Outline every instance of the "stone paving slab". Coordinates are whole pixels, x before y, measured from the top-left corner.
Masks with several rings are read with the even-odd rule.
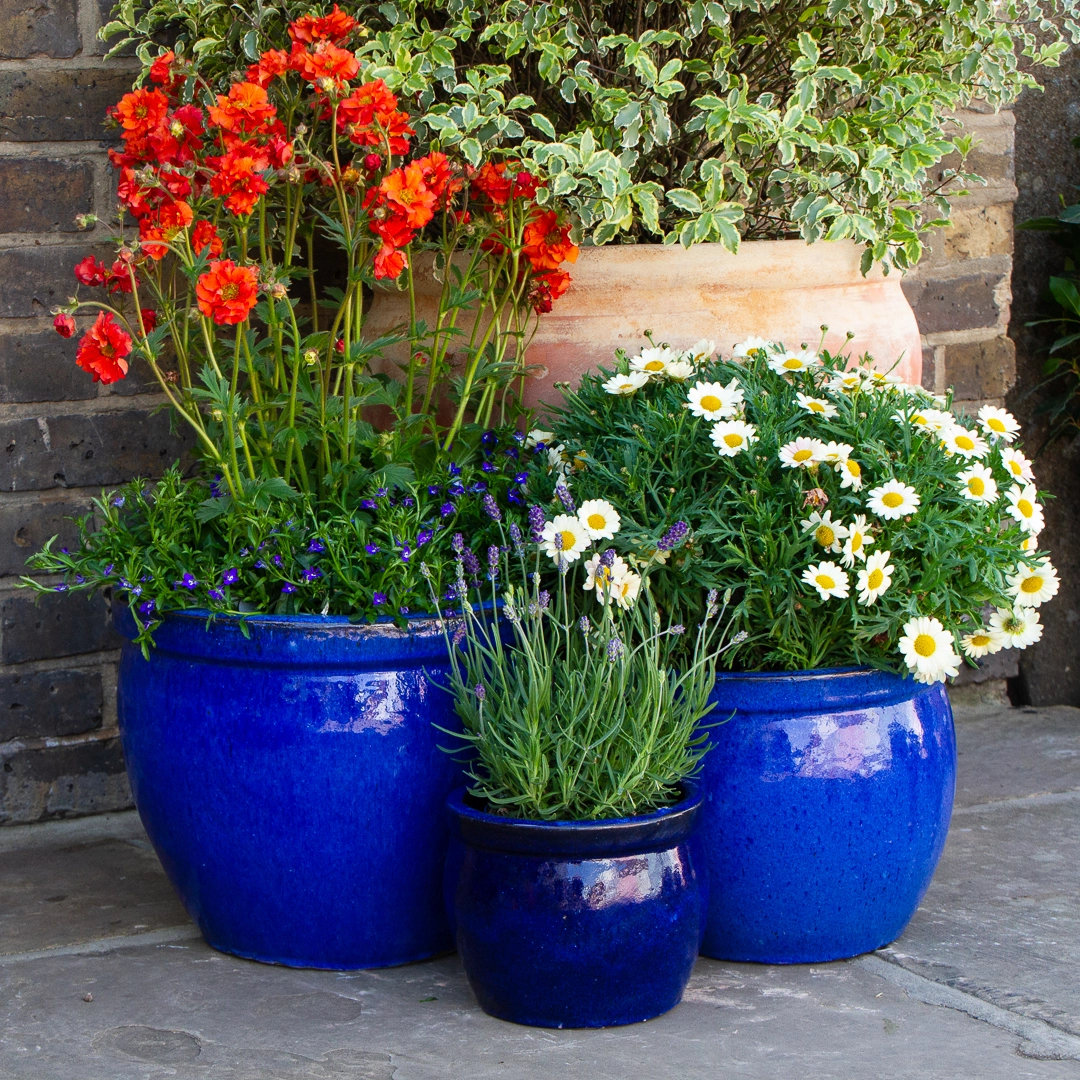
[[[171,893],[133,814],[0,831],[0,1079],[7,1080],[422,1080],[563,1078],[796,1078],[800,1080],[1080,1080],[1080,710],[958,709],[959,784],[953,829],[935,881],[908,931],[892,948],[852,961],[816,966],[779,967],[699,961],[682,1006],[650,1023],[605,1031],[550,1032],[513,1026],[487,1017],[476,1006],[456,956],[381,972],[329,973],[275,968],[223,956],[205,947]]]

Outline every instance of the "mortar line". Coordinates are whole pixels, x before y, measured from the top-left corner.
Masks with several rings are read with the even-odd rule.
[[[0,966],[43,960],[55,957],[64,957],[88,955],[100,955],[127,948],[168,944],[200,938],[202,934],[194,924],[172,927],[155,931],[110,937],[74,945],[60,946],[16,954],[0,955]]]
[[[925,1004],[952,1009],[1021,1038],[1036,1050],[1035,1055],[1024,1050],[1024,1056],[1061,1060],[1067,1059],[1080,1060],[1080,1038],[1059,1028],[1047,1021],[1023,1016],[971,994],[914,972],[878,953],[855,958],[854,964],[901,989],[910,997]]]
[[[988,811],[1021,807],[1037,807],[1067,804],[1080,800],[1080,789],[1072,789],[1060,792],[1043,792],[1020,796],[1013,796],[953,809],[953,818],[969,816]]]

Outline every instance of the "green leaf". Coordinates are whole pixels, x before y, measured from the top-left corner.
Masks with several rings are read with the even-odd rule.
[[[542,114],[538,113],[534,113],[530,118],[532,124],[548,138],[554,140],[557,138],[556,131],[550,120]]]
[[[701,212],[702,206],[700,198],[692,190],[676,188],[669,190],[665,193],[666,199],[680,209],[696,214]]]

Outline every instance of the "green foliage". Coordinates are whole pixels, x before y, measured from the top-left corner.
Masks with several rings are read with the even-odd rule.
[[[645,579],[638,600],[622,607],[605,588],[594,598],[582,587],[588,568],[562,563],[562,573],[544,574],[538,546],[518,541],[491,552],[487,586],[470,589],[461,568],[456,595],[466,600],[462,614],[448,626],[452,664],[450,685],[462,724],[471,794],[486,801],[494,812],[530,819],[567,821],[626,817],[642,814],[679,800],[678,785],[696,772],[708,738],[698,724],[707,715],[724,631],[715,596],[711,598],[679,668],[673,666],[674,646],[685,635],[683,626],[662,625]]]
[[[427,135],[476,162],[487,147],[512,148],[554,173],[550,194],[567,199],[596,244],[619,238],[689,243],[716,239],[735,251],[740,238],[853,238],[867,244],[866,261],[908,267],[921,255],[920,230],[949,216],[949,196],[977,177],[939,165],[948,156],[959,171],[972,142],[948,125],[948,114],[975,99],[1005,105],[1034,82],[1031,66],[1056,65],[1068,42],[1079,40],[1078,0],[1012,0],[995,6],[976,0],[748,0],[651,0],[647,3],[507,0],[395,0],[346,5],[370,30],[363,52],[396,90],[417,97]],[[307,3],[264,4],[261,0],[148,0],[122,0],[106,32],[118,47],[133,40],[148,63],[152,35],[178,32],[177,47],[200,58],[201,70],[224,77],[279,37],[284,21],[308,9]]]
[[[903,672],[906,664],[896,649],[907,622],[918,616],[936,617],[958,639],[984,625],[989,604],[1009,611],[1018,593],[1009,579],[1020,566],[1034,563],[1034,544],[1009,515],[1006,494],[1015,487],[1002,455],[1010,449],[981,432],[989,446],[974,459],[949,451],[942,440],[958,421],[925,391],[865,370],[849,375],[850,389],[837,385],[846,360],[826,355],[805,371],[780,375],[768,365],[778,354],[753,349],[749,361],[705,361],[685,381],[657,376],[628,397],[605,390],[606,371],[584,376],[578,391],[565,390],[565,403],[551,424],[558,451],[553,469],[537,468],[531,492],[543,498],[566,471],[577,499],[610,499],[622,517],[622,536],[639,558],[648,559],[658,546],[657,522],[684,520],[693,530],[686,544],[652,575],[654,596],[665,611],[690,622],[698,613],[706,589],[733,590],[733,624],[748,637],[727,659],[748,670],[787,670],[860,664]],[[851,527],[856,515],[865,516],[868,553],[891,551],[892,584],[871,604],[860,601],[855,578],[866,562],[822,545],[809,521],[814,512],[830,513],[834,525]],[[744,400],[735,411],[756,430],[756,440],[732,457],[721,456],[711,437],[714,423],[687,408],[692,388],[713,383],[740,389]],[[893,478],[913,487],[922,501],[915,511],[891,521],[870,507],[872,490]],[[822,598],[802,577],[808,568],[822,560],[845,564],[851,590],[847,598]],[[959,473],[978,463],[991,469],[999,494],[989,502],[967,498]],[[800,437],[821,443],[808,467],[784,467],[779,450]],[[838,461],[820,456],[833,443],[861,467],[860,484],[846,483]],[[798,403],[799,393],[825,403],[835,415],[817,415]]]

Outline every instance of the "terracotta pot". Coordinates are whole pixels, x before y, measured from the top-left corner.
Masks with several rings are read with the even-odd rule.
[[[817,347],[826,324],[825,349],[846,351],[853,358],[870,352],[878,369],[893,370],[909,383],[920,383],[922,362],[918,327],[896,271],[886,277],[877,266],[864,278],[859,270],[863,247],[852,241],[807,243],[798,240],[744,242],[736,256],[714,242],[694,246],[624,245],[584,248],[571,271],[573,283],[551,313],[541,317],[526,359],[543,369],[527,392],[528,405],[559,399],[553,383],[574,380],[591,365],[611,365],[617,347],[633,354],[646,344],[644,331],[651,330],[656,341],[684,347],[704,338],[713,340],[723,356],[738,341],[753,335],[779,341],[794,349],[805,343]],[[381,333],[408,320],[406,294],[379,291],[369,315],[368,334]],[[418,316],[432,324],[439,289],[426,264],[417,266]],[[847,332],[855,335],[845,349]]]

